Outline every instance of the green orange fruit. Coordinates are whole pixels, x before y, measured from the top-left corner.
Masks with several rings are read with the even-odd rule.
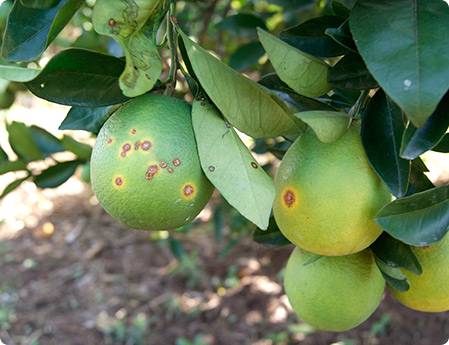
[[[92,187],[100,203],[110,215],[132,228],[148,230],[160,230],[177,228],[193,220],[204,207],[211,195],[213,188],[202,171],[197,150],[191,119],[191,107],[185,102],[172,97],[156,95],[143,95],[128,102],[110,117],[101,129],[94,147],[91,160],[91,173]]]
[[[418,260],[421,266],[423,271],[421,275],[417,275],[404,269],[402,271],[407,277],[410,286],[409,290],[402,292],[395,289],[391,290],[394,296],[404,305],[412,309],[425,312],[441,312],[449,310],[449,235],[445,235],[439,242],[427,247],[413,247],[412,249]]]
[[[333,257],[318,256],[296,248],[292,253],[288,261],[285,273],[284,282],[286,293],[293,309],[302,320],[320,330],[335,331],[344,331],[356,327],[367,319],[376,309],[380,303],[383,295],[385,283],[381,273],[376,264],[372,253],[368,250],[347,256]]]
[[[361,141],[358,126],[352,126],[341,138],[331,143],[322,143],[311,130],[306,131],[289,149],[283,159],[275,179],[276,195],[273,207],[274,216],[281,231],[291,242],[307,251],[322,255],[333,256],[346,255],[358,252],[368,247],[381,233],[381,228],[374,222],[373,218],[379,209],[391,200],[389,191],[370,166]]]

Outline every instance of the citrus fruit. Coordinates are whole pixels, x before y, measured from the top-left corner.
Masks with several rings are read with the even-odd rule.
[[[318,256],[296,248],[292,253],[288,261],[285,273],[284,284],[288,298],[294,310],[300,318],[317,329],[331,331],[344,331],[356,327],[364,321],[373,313],[380,303],[383,294],[385,283],[381,273],[375,263],[373,255],[369,250],[346,256],[332,257]]]
[[[283,159],[275,179],[276,195],[273,207],[275,219],[281,231],[291,242],[308,251],[322,255],[333,256],[346,255],[358,252],[369,246],[381,233],[380,227],[373,221],[373,217],[382,206],[391,200],[390,194],[385,186],[370,166],[362,145],[358,126],[352,126],[341,138],[331,143],[321,143],[310,128],[290,147]]]
[[[409,308],[425,312],[441,312],[449,310],[449,235],[445,235],[439,242],[427,247],[411,247],[421,266],[423,271],[421,275],[414,274],[406,270],[402,270],[409,282],[410,287],[408,291],[402,292],[392,288],[392,292],[396,299]]]
[[[128,102],[112,115],[100,130],[91,158],[91,173],[92,187],[100,203],[110,215],[132,228],[151,230],[159,230],[177,228],[192,220],[203,208],[211,196],[213,188],[201,170],[191,119],[191,109],[188,104],[175,98],[157,95],[143,95]]]

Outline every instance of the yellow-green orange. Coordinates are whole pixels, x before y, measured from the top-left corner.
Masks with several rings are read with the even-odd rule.
[[[344,331],[356,327],[368,318],[376,309],[382,299],[385,283],[370,251],[366,250],[352,255],[337,257],[319,257],[296,248],[290,256],[285,272],[284,285],[289,300],[294,310],[302,320],[320,330],[335,331]]]
[[[175,98],[156,95],[143,95],[128,102],[108,119],[99,133],[91,158],[91,173],[92,187],[100,203],[110,215],[132,228],[151,230],[157,230],[177,228],[192,220],[203,208],[211,196],[213,188],[201,170],[191,119],[191,109],[188,104]]]
[[[391,289],[394,296],[404,305],[412,309],[425,312],[441,312],[449,310],[449,235],[445,235],[443,239],[433,245],[426,247],[414,247],[412,249],[422,267],[423,273],[420,275],[416,275],[404,269],[402,271],[408,279],[410,286],[409,290],[402,292],[395,289]]]
[[[311,130],[306,131],[288,150],[280,166],[275,179],[276,195],[273,207],[275,219],[282,232],[291,242],[308,251],[327,256],[347,255],[361,251],[370,245],[381,233],[380,227],[372,220],[379,209],[390,200],[389,192],[370,166],[362,145],[358,126],[353,126],[337,141],[330,143],[321,143]]]

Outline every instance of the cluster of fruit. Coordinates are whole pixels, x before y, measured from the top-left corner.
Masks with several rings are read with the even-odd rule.
[[[276,221],[284,235],[297,246],[289,259],[285,274],[285,288],[293,308],[302,319],[321,330],[343,331],[355,327],[368,318],[379,305],[384,292],[385,282],[369,247],[383,231],[372,219],[377,211],[392,199],[389,191],[370,166],[362,145],[358,125],[354,123],[341,138],[330,144],[321,143],[310,129],[288,149],[275,177],[276,195],[273,210]],[[110,117],[100,131],[91,159],[91,177],[93,190],[106,211],[129,227],[148,230],[176,229],[194,219],[210,199],[213,188],[201,169],[191,118],[191,108],[187,103],[172,97],[148,94],[129,101]],[[403,304],[415,309],[425,311],[441,311],[449,309],[449,295],[445,293],[449,278],[449,270],[445,270],[449,236],[432,247],[413,249],[424,271],[420,277],[404,271],[412,286],[407,292],[392,291]],[[167,162],[173,163],[172,169]]]
[[[381,228],[372,220],[377,211],[391,200],[391,195],[386,187],[370,167],[361,142],[359,127],[354,122],[343,137],[330,144],[320,142],[311,129],[299,138],[288,150],[279,168],[275,182],[277,194],[273,209],[276,221],[284,235],[297,246],[287,264],[284,281],[285,289],[293,308],[300,318],[321,330],[342,331],[355,327],[367,319],[378,307],[383,297],[385,282],[369,247],[381,233]],[[436,312],[449,310],[449,295],[447,291],[449,272],[446,268],[449,246],[449,237],[445,236],[442,241],[430,247],[412,248],[424,272],[419,276],[403,270],[410,283],[410,289],[404,293],[392,288],[393,295],[403,304],[415,310]]]

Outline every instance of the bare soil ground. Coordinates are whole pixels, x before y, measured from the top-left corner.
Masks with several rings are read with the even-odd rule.
[[[26,226],[10,238],[0,241],[0,337],[6,345],[79,345],[121,344],[164,345],[238,345],[255,344],[259,345],[282,344],[324,345],[333,344],[437,345],[446,343],[449,336],[449,313],[425,314],[408,310],[387,296],[378,310],[366,323],[352,331],[341,334],[318,332],[303,324],[292,314],[280,282],[280,273],[292,248],[273,249],[260,246],[249,240],[243,240],[225,257],[219,256],[224,243],[217,243],[211,233],[209,224],[200,224],[183,239],[186,247],[192,254],[189,260],[180,265],[175,259],[164,241],[150,240],[148,233],[127,230],[108,216],[99,206],[89,203],[90,193],[86,190],[78,194],[54,197],[51,201],[54,207],[50,213],[34,222],[33,226]],[[22,203],[28,203],[31,197],[20,190]]]

